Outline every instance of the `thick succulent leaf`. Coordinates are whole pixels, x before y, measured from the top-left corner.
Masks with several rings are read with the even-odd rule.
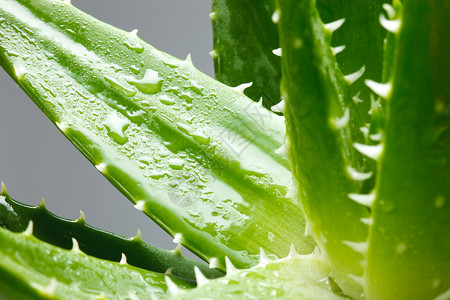
[[[278,7],[280,14],[280,43],[283,49],[282,64],[283,71],[282,94],[287,103],[285,113],[290,143],[290,156],[299,188],[299,193],[305,212],[311,223],[312,232],[318,244],[326,254],[333,269],[333,275],[339,285],[351,296],[357,298],[362,297],[363,292],[360,280],[363,274],[364,244],[359,244],[367,240],[368,226],[360,220],[369,216],[369,210],[363,205],[372,195],[361,195],[364,181],[370,178],[365,161],[354,147],[355,143],[364,143],[364,137],[359,129],[363,124],[359,118],[347,84],[337,64],[329,44],[332,26],[324,26],[320,19],[313,0],[278,0]],[[360,148],[368,149],[366,145],[356,144]]]
[[[95,228],[86,223],[83,215],[77,220],[64,219],[53,214],[46,209],[44,203],[34,207],[13,200],[8,194],[0,195],[0,226],[15,232],[23,232],[31,221],[33,221],[33,235],[43,241],[65,249],[72,249],[72,237],[77,240],[81,251],[91,256],[107,260],[120,262],[124,253],[128,264],[148,270],[160,273],[164,273],[169,270],[172,275],[193,281],[195,280],[194,265],[198,268],[209,278],[223,277],[223,272],[216,269],[211,269],[207,264],[196,261],[183,256],[177,251],[163,250],[145,243],[138,237],[128,238]]]
[[[312,240],[304,236],[305,225],[298,204],[285,196],[291,184],[288,157],[273,153],[283,142],[285,130],[283,119],[262,108],[239,92],[217,82],[195,69],[189,60],[181,61],[159,51],[139,39],[135,33],[124,32],[101,22],[60,1],[0,0],[0,63],[72,143],[120,190],[134,203],[136,208],[150,216],[179,241],[203,258],[223,268],[225,255],[240,267],[253,264],[260,247],[281,256],[288,252],[289,246],[293,241],[301,253],[309,253],[313,247]]]
[[[245,90],[245,95],[258,102],[262,97],[264,107],[268,108],[280,102],[280,93],[279,89],[281,77],[281,63],[280,58],[272,52],[279,48],[277,27],[272,20],[272,16],[275,10],[275,0],[213,0],[211,18],[213,27],[214,49],[211,53],[214,61],[216,79],[230,86],[235,86],[252,82],[252,85]]]
[[[355,74],[364,67],[364,71],[361,75],[351,86],[350,90],[353,97],[357,94],[356,101],[364,100],[362,103],[358,103],[357,108],[364,119],[368,120],[368,115],[367,113],[371,106],[370,97],[371,91],[364,83],[364,79],[370,79],[378,81],[382,80],[383,60],[383,49],[386,32],[379,22],[380,16],[383,11],[383,4],[391,3],[391,0],[353,0],[345,1],[323,0],[317,0],[317,7],[323,23],[330,23],[340,19],[345,20],[340,29],[334,33],[331,45],[334,47],[346,46],[343,50],[336,55],[336,59],[344,75]]]
[[[447,299],[450,295],[450,132],[450,91],[448,87],[450,80],[450,60],[448,56],[450,52],[450,2],[437,0],[429,1],[404,0],[403,11],[396,20],[391,20],[396,26],[396,42],[393,62],[394,66],[387,84],[379,85],[386,90],[385,97],[387,105],[386,128],[383,141],[384,151],[380,160],[377,182],[377,196],[373,206],[373,224],[370,234],[366,275],[365,279],[368,299],[439,299]]]
[[[129,265],[98,259],[87,255],[76,249],[66,250],[43,242],[31,235],[31,225],[24,233],[14,233],[0,227],[0,274],[5,275],[0,277],[0,286],[14,286],[22,290],[18,291],[10,289],[2,290],[6,299],[13,299],[19,292],[21,297],[34,299],[37,293],[43,298],[66,299],[85,299],[99,297],[110,299],[133,299],[137,297],[141,299],[166,298],[167,286],[165,280],[166,275],[137,268]],[[182,288],[192,287],[192,284],[173,277],[172,280],[174,284]]]
[[[340,289],[329,278],[331,270],[329,264],[325,262],[321,256],[314,254],[303,256],[299,256],[294,254],[282,259],[274,261],[265,258],[256,266],[249,269],[238,270],[229,265],[226,276],[218,279],[210,280],[204,279],[198,272],[198,287],[188,290],[182,290],[170,289],[172,299],[292,299],[314,300],[325,299],[348,299],[341,295]]]

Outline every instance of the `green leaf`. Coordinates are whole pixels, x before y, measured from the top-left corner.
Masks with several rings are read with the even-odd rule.
[[[23,233],[14,233],[0,227],[0,274],[8,274],[0,277],[0,286],[14,286],[22,290],[18,291],[10,289],[2,290],[1,295],[11,299],[19,294],[22,297],[35,299],[36,294],[41,294],[41,298],[64,299],[82,299],[100,297],[111,299],[126,299],[155,297],[162,298],[166,296],[167,288],[165,281],[166,275],[148,271],[124,264],[102,260],[88,256],[75,248],[74,250],[66,250],[44,243],[31,235],[32,225]],[[183,288],[193,287],[191,284],[172,277],[172,282],[176,285]]]
[[[262,254],[262,259],[258,265],[249,269],[237,270],[232,265],[228,265],[226,276],[218,279],[210,280],[205,279],[198,271],[197,276],[198,287],[188,290],[171,291],[171,298],[176,299],[283,299],[301,299],[305,300],[334,299],[348,299],[342,295],[338,287],[329,279],[331,268],[320,255],[314,254],[303,256],[291,253],[287,258],[276,260],[270,260]]]
[[[44,202],[35,207],[23,204],[14,200],[7,195],[0,195],[0,226],[15,232],[23,232],[31,220],[33,224],[33,235],[43,241],[65,249],[72,249],[72,237],[78,241],[80,250],[88,255],[107,260],[119,262],[122,258],[122,253],[126,256],[128,264],[148,270],[160,273],[164,273],[169,270],[172,275],[190,280],[195,280],[194,266],[198,267],[208,278],[222,277],[224,273],[215,269],[210,269],[208,265],[193,260],[183,256],[176,251],[163,250],[145,243],[138,237],[128,238],[95,228],[86,223],[82,214],[78,220],[64,219],[53,214],[46,209]]]
[[[292,242],[301,253],[310,253],[314,246],[312,239],[304,235],[305,224],[298,202],[285,196],[292,185],[288,157],[273,153],[283,142],[285,132],[284,119],[262,108],[241,93],[216,82],[193,67],[189,60],[181,61],[159,51],[139,39],[135,33],[124,32],[101,22],[60,1],[0,0],[0,63],[41,109],[73,144],[93,163],[102,174],[134,203],[136,208],[147,214],[184,245],[215,266],[224,269],[224,257],[228,256],[239,267],[249,266],[255,263],[260,246],[280,257],[286,255]]]
[[[367,295],[369,299],[436,299],[448,299],[450,291],[450,202],[450,91],[448,87],[450,80],[450,43],[448,37],[450,33],[450,4],[445,1],[421,1],[409,0],[403,2],[403,10],[397,17],[384,23],[386,27],[395,33],[395,44],[393,56],[393,68],[388,82],[374,86],[381,90],[385,89],[384,97],[387,103],[386,118],[386,128],[383,139],[384,151],[380,160],[377,182],[377,196],[373,206],[373,224],[370,233],[367,268],[365,276]]]
[[[279,89],[281,77],[281,59],[272,52],[279,48],[277,27],[271,19],[275,9],[275,0],[213,0],[211,18],[213,27],[214,49],[211,53],[214,59],[215,75],[218,80],[230,86],[235,86],[252,82],[251,86],[245,89],[245,95],[258,102],[262,97],[264,107],[269,108],[280,102],[280,93]]]
[[[283,71],[282,86],[282,94],[286,102],[286,118],[290,143],[290,157],[293,164],[293,173],[298,181],[299,193],[305,212],[311,223],[311,232],[319,246],[326,254],[333,269],[333,277],[346,293],[355,298],[362,298],[363,290],[361,280],[363,273],[364,247],[368,234],[368,226],[360,220],[369,216],[369,210],[363,204],[372,198],[372,194],[361,194],[364,189],[364,182],[371,177],[366,161],[356,149],[366,150],[365,139],[360,129],[364,125],[360,118],[350,93],[350,88],[339,68],[330,46],[332,32],[337,26],[325,26],[320,19],[313,0],[278,0],[278,7],[280,14],[280,43],[283,49],[282,64]]]

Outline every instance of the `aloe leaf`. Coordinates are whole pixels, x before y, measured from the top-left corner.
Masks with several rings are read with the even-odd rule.
[[[209,279],[224,276],[221,271],[209,268],[206,264],[185,257],[176,251],[163,250],[145,243],[138,237],[128,238],[95,228],[86,223],[84,213],[76,220],[64,219],[53,214],[46,209],[44,202],[34,207],[16,201],[7,195],[0,195],[0,226],[15,232],[23,232],[31,220],[33,224],[33,235],[40,240],[65,249],[72,249],[72,237],[78,241],[80,250],[88,255],[107,260],[120,262],[124,254],[128,264],[151,271],[162,273],[168,271],[175,276],[190,280],[195,280],[194,267],[199,268]]]
[[[279,51],[278,32],[276,25],[272,22],[272,16],[275,10],[275,0],[213,0],[211,18],[213,27],[214,49],[211,53],[214,60],[215,73],[216,79],[230,86],[237,86],[247,83],[253,84],[245,89],[245,94],[256,102],[262,99],[264,107],[269,108],[280,102],[280,93],[279,88],[281,77],[281,62],[279,57],[273,53]]]
[[[32,221],[24,233],[14,233],[0,227],[0,241],[3,246],[0,249],[0,272],[12,274],[13,276],[0,277],[1,285],[10,285],[12,281],[16,285],[27,285],[30,294],[25,289],[26,295],[32,296],[30,289],[33,290],[44,298],[66,299],[73,298],[80,299],[93,298],[97,296],[109,299],[118,299],[149,298],[153,296],[157,298],[162,298],[166,296],[167,288],[165,275],[137,268],[129,265],[98,259],[87,255],[80,251],[75,244],[73,250],[65,250],[43,242],[34,237],[31,233],[32,229]],[[192,287],[191,283],[172,277],[172,282],[182,288]],[[15,294],[11,294],[6,296],[10,298]]]
[[[360,220],[369,216],[367,202],[372,199],[373,194],[362,194],[364,183],[372,175],[367,169],[367,162],[355,147],[376,159],[376,151],[363,143],[365,139],[360,129],[363,125],[349,91],[350,88],[338,66],[330,45],[332,31],[337,29],[335,25],[324,25],[319,17],[314,0],[278,0],[278,7],[280,14],[280,43],[283,49],[282,64],[283,75],[281,91],[286,103],[285,113],[289,138],[291,146],[289,153],[293,166],[293,173],[298,181],[299,193],[306,214],[311,223],[311,233],[328,258],[333,269],[333,277],[346,293],[355,298],[363,297],[362,279],[365,254],[364,246],[367,241],[368,226]]]
[[[219,83],[195,69],[189,60],[181,61],[159,51],[139,39],[135,31],[128,33],[109,26],[79,11],[67,3],[53,0],[41,1],[23,1],[0,0],[1,33],[0,38],[0,63],[14,79],[62,132],[97,168],[104,176],[133,202],[136,208],[147,214],[184,245],[219,268],[224,268],[224,257],[228,256],[239,267],[253,265],[260,247],[282,257],[286,253],[293,242],[301,253],[312,252],[313,240],[304,236],[305,221],[295,200],[287,198],[286,194],[291,185],[291,174],[287,157],[273,152],[283,143],[285,131],[283,119],[259,106],[241,93]]]
[[[384,98],[387,104],[386,115],[386,127],[383,140],[384,150],[380,160],[377,182],[377,195],[373,207],[373,224],[370,233],[366,275],[365,280],[368,299],[448,299],[450,291],[450,210],[449,206],[450,192],[450,130],[450,91],[447,86],[450,81],[450,45],[448,37],[450,32],[450,4],[444,1],[422,1],[408,0],[403,2],[402,12],[394,19],[385,24],[386,28],[395,34],[395,44],[393,56],[393,66],[388,82],[373,86],[385,91]]]
[[[197,270],[197,287],[189,290],[181,290],[171,289],[170,294],[172,299],[301,299],[308,300],[331,299],[348,299],[342,295],[338,287],[329,278],[331,270],[329,264],[325,261],[321,255],[313,254],[302,256],[292,252],[288,257],[276,260],[272,260],[263,255],[258,265],[248,269],[237,269],[229,263],[227,267],[227,275],[221,278],[212,280],[207,279]]]

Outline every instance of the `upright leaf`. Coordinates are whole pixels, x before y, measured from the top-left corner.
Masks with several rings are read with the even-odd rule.
[[[333,269],[333,276],[346,293],[355,298],[363,297],[362,279],[368,228],[360,219],[369,217],[369,210],[365,206],[373,198],[373,194],[362,194],[363,184],[372,174],[367,172],[366,162],[354,146],[376,159],[376,153],[368,145],[363,145],[364,137],[360,129],[363,125],[351,96],[349,86],[339,68],[330,45],[332,32],[337,30],[341,22],[324,25],[319,17],[314,0],[278,0],[278,6],[280,13],[280,43],[283,51],[282,62],[282,94],[287,103],[285,113],[290,144],[290,157],[293,164],[293,171],[298,182],[299,194],[306,214],[311,223],[311,229],[317,243],[326,254]]]
[[[370,234],[366,276],[365,280],[368,299],[447,299],[450,295],[450,142],[450,90],[448,86],[450,81],[450,61],[448,57],[450,50],[450,2],[435,0],[428,1],[404,0],[403,11],[397,19],[384,22],[386,28],[395,33],[395,48],[392,71],[388,83],[378,86],[386,88],[385,98],[387,105],[386,128],[383,141],[384,151],[381,157],[377,182],[377,195],[373,208],[373,225]]]
[[[139,39],[134,31],[130,33],[121,31],[84,14],[65,2],[54,0],[35,1],[29,0],[0,0],[0,63],[61,131],[98,169],[142,211],[151,217],[176,239],[213,265],[224,269],[224,257],[228,256],[238,266],[248,266],[254,263],[260,247],[279,256],[285,255],[293,242],[301,253],[312,252],[313,240],[304,236],[305,223],[298,205],[285,195],[292,184],[287,157],[273,153],[283,142],[285,127],[282,118],[262,108],[239,92],[216,82],[193,67],[189,59],[181,61],[159,51]]]
[[[264,107],[269,108],[280,102],[280,93],[279,88],[281,77],[281,65],[279,49],[278,34],[277,28],[272,19],[275,9],[275,0],[213,0],[211,18],[213,27],[214,49],[211,53],[214,59],[215,75],[218,80],[230,86],[235,86],[252,82],[252,85],[245,90],[245,95],[258,102],[262,98]]]

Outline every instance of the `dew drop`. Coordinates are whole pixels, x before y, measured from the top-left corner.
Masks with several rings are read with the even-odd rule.
[[[155,71],[148,68],[145,72],[144,77],[141,79],[135,79],[132,77],[127,78],[127,81],[131,84],[137,87],[142,93],[149,94],[153,94],[157,93],[161,91],[162,81],[163,81],[159,76],[158,72]]]
[[[163,96],[159,97],[159,101],[163,104],[167,105],[171,105],[175,104],[175,101],[173,99],[166,95],[161,95]]]
[[[121,118],[115,113],[113,113],[106,118],[105,123],[104,123],[107,129],[108,133],[109,136],[115,141],[119,144],[121,145],[125,144],[128,140],[124,133],[126,129],[130,124],[128,121]]]
[[[137,53],[142,53],[144,50],[144,48],[137,40],[136,43],[132,43],[131,41],[128,41],[124,43],[128,48],[136,52]]]
[[[170,159],[168,163],[170,168],[174,169],[175,170],[180,170],[184,167],[185,163],[186,162],[182,159],[176,158],[172,159]]]

